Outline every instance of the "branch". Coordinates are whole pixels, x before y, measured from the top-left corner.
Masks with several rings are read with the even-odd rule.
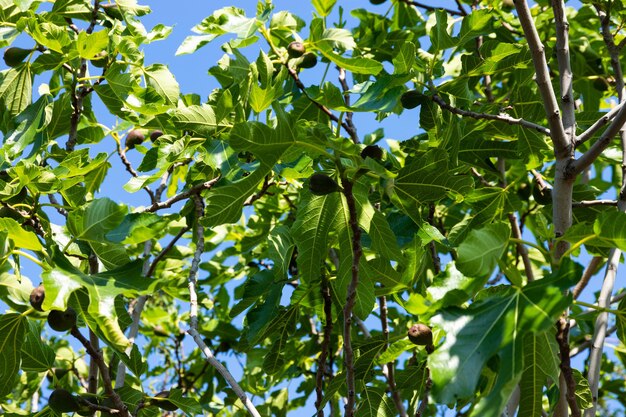
[[[98,372],[99,370],[97,362],[93,357],[90,357],[89,367],[88,378],[87,377],[88,385],[87,392],[93,394],[97,394],[98,384]],[[89,268],[89,274],[97,274],[99,269],[98,259],[96,255],[92,252],[88,258]],[[94,350],[99,351],[99,340],[96,334],[90,327],[89,332],[89,340]]]
[[[168,244],[154,259],[145,275],[146,278],[150,278],[153,274],[158,264],[173,247],[176,243],[185,233],[191,229],[190,225],[181,229],[177,234]]]
[[[210,180],[203,183],[198,184],[194,186],[188,190],[183,192],[165,201],[161,202],[156,202],[142,211],[146,212],[153,212],[157,211],[161,209],[168,208],[177,202],[188,198],[191,196],[197,195],[202,191],[210,189],[221,177],[219,176],[215,178]]]
[[[385,373],[392,399],[399,413],[400,417],[407,417],[408,415],[398,391],[395,381],[394,370],[395,365],[393,360],[385,365],[387,373]],[[385,339],[385,343],[383,351],[386,351],[389,345],[389,330],[387,313],[388,311],[386,297],[384,296],[379,297],[380,311],[380,318],[383,335]]]
[[[581,278],[574,288],[572,292],[573,299],[577,299],[588,284],[591,278],[597,271],[598,267],[601,263],[604,258],[597,256],[593,257],[585,269]]]
[[[415,417],[422,417],[422,416],[428,405],[428,401],[430,390],[432,386],[432,381],[430,377],[430,371],[428,367],[426,367],[426,380],[424,390],[421,401],[415,413]]]
[[[294,81],[296,85],[307,98],[333,121],[341,125],[343,129],[347,132],[355,143],[359,140],[355,130],[350,127],[346,121],[340,121],[338,117],[333,114],[329,109],[322,104],[313,99],[306,91],[306,87],[299,78],[298,74],[295,69],[292,68],[285,64],[289,74]]]
[[[135,171],[130,162],[127,158],[125,149],[122,149],[120,144],[118,142],[117,147],[117,152],[123,164],[128,172],[134,177],[138,177],[138,173]],[[143,188],[149,195],[152,203],[155,203],[157,200],[154,193],[147,185],[141,188]]]
[[[515,118],[507,114],[503,113],[497,115],[484,113],[480,113],[464,110],[454,107],[447,103],[438,95],[436,93],[430,98],[443,109],[460,116],[473,118],[479,120],[494,120],[503,122],[512,125],[518,125],[535,130],[547,136],[551,136],[551,131],[543,126],[525,120],[520,118]]]
[[[327,366],[328,353],[330,349],[331,336],[333,327],[332,318],[332,299],[328,279],[324,277],[322,278],[323,284],[321,290],[324,305],[325,325],[323,331],[323,338],[320,355],[318,361],[316,376],[316,384],[315,388],[316,392],[316,399],[315,404],[317,412],[317,417],[324,417],[324,412],[321,406],[323,399],[323,382],[324,376]]]
[[[582,200],[584,201],[576,202],[572,202],[572,207],[581,208],[581,207],[604,206],[617,206],[618,202],[617,200]]]
[[[512,231],[513,237],[518,240],[516,244],[518,254],[522,259],[524,265],[524,269],[527,277],[527,281],[531,282],[535,280],[531,262],[529,256],[528,250],[525,245],[520,242],[522,239],[522,233],[520,228],[516,217],[514,213],[509,213],[508,216]]]
[[[349,91],[349,87],[346,81],[346,71],[342,68],[338,67],[339,73],[338,79],[342,88],[344,95],[344,102],[346,107],[350,107],[350,97],[348,91]],[[353,112],[346,112],[346,123],[354,134],[353,136],[351,133],[351,137],[354,143],[358,143],[359,141],[356,128],[353,122]]]
[[[211,350],[204,341],[198,330],[198,299],[196,290],[197,278],[197,274],[201,258],[204,251],[204,228],[199,220],[204,214],[204,204],[201,198],[196,194],[193,197],[196,208],[196,248],[190,269],[188,279],[188,286],[190,298],[189,328],[187,332],[194,340],[197,345],[206,357],[209,364],[214,367],[219,374],[226,380],[248,411],[251,416],[256,417],[261,417],[259,413],[246,394],[228,370],[217,359]]]
[[[570,362],[570,350],[568,340],[570,323],[566,317],[562,317],[557,322],[557,334],[556,338],[559,346],[561,375],[560,377],[566,385],[565,397],[571,411],[571,417],[581,417],[581,413],[576,401],[576,383],[574,379]],[[560,382],[559,387],[563,386]]]
[[[570,357],[574,357],[581,353],[592,346],[592,342],[590,337],[578,346],[570,350]],[[607,336],[614,333],[617,330],[617,326],[611,326],[613,327],[607,329],[606,334]]]
[[[566,16],[564,0],[552,0],[552,8],[555,19],[556,33],[556,49],[559,72],[561,99],[561,104],[563,111],[562,124],[565,131],[567,144],[571,144],[574,142],[576,125],[575,114],[575,104],[572,87],[573,81],[573,76],[570,61],[569,38],[569,23]]]
[[[361,242],[361,231],[358,224],[358,216],[355,198],[352,191],[353,187],[353,183],[344,177],[342,180],[343,192],[347,202],[349,214],[349,221],[352,234],[352,251],[353,253],[351,271],[351,279],[348,285],[346,301],[343,311],[344,360],[346,369],[347,393],[347,401],[345,405],[345,417],[354,417],[354,413],[356,405],[356,390],[354,360],[354,356],[351,333],[352,313],[356,299],[357,289],[359,282],[359,263],[362,253]]]
[[[560,112],[554,91],[552,86],[548,67],[545,55],[545,49],[541,41],[533,20],[531,13],[526,0],[516,0],[515,5],[522,28],[531,52],[536,74],[536,80],[542,99],[544,105],[554,147],[555,155],[557,159],[562,158],[569,158],[570,154],[571,143],[567,139],[563,125],[560,119]]]
[[[112,383],[107,365],[106,365],[100,352],[94,349],[90,342],[81,334],[77,327],[74,326],[70,332],[85,348],[90,357],[97,363],[102,380],[105,392],[111,399],[116,409],[118,409],[120,417],[130,417],[130,413],[117,392],[113,390]]]
[[[460,11],[434,6],[427,5],[417,1],[411,0],[400,0],[400,2],[417,7],[422,8],[428,11],[443,10],[447,13],[453,16],[463,16],[467,14]]]
[[[577,147],[588,140],[599,130],[611,121],[615,116],[621,109],[626,103],[621,103],[616,106],[606,113],[591,126],[577,137],[575,143],[575,147]]]
[[[429,242],[429,247],[433,264],[433,271],[436,276],[441,272],[441,263],[440,258],[438,254],[436,245],[434,241]],[[435,205],[431,203],[429,210],[428,218],[428,222],[431,226],[435,227],[434,219],[435,209]]]

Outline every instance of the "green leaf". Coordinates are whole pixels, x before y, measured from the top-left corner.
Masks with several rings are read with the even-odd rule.
[[[178,84],[173,75],[165,65],[159,64],[154,64],[145,68],[144,73],[146,78],[146,82],[148,86],[153,88],[157,93],[161,97],[169,104],[177,104],[180,93],[180,89]]]
[[[30,105],[32,101],[32,93],[33,75],[31,71],[30,64],[25,63],[3,72],[2,73],[0,88],[0,99],[3,99],[6,106],[10,114],[14,116],[20,113]]]
[[[404,42],[400,47],[400,49],[392,61],[394,66],[394,74],[405,74],[410,73],[416,58],[416,49],[415,45],[411,42]]]
[[[449,170],[448,165],[449,159],[445,152],[438,150],[432,150],[413,158],[407,159],[407,164],[398,174],[393,189],[395,193],[407,206],[440,200],[447,196],[458,198],[468,193],[472,189],[473,179],[466,175],[454,175],[454,172]]]
[[[526,334],[533,332],[537,333],[548,329],[569,304],[570,297],[563,295],[563,289],[570,285],[571,280],[564,277],[556,280],[544,279],[533,282],[521,289],[512,287],[500,287],[490,291],[495,295],[487,295],[465,309],[449,308],[432,318],[430,322],[446,331],[445,342],[430,355],[428,360],[432,373],[433,393],[440,402],[449,404],[459,399],[470,398],[474,393],[482,369],[489,358],[515,343],[519,343]],[[515,349],[513,359],[522,360],[522,349]],[[514,378],[516,373],[512,373],[506,378]]]
[[[213,108],[208,105],[194,105],[186,108],[177,109],[171,112],[171,119],[177,129],[186,130],[190,130],[201,136],[212,136],[218,128],[222,127],[223,125],[218,124]]]
[[[554,331],[548,331],[537,334],[527,334],[524,338],[523,346],[524,358],[524,369],[520,383],[520,404],[519,417],[532,417],[542,414],[543,408],[542,403],[543,387],[558,380],[560,371],[559,364],[559,352],[554,333]]]
[[[397,415],[397,411],[393,405],[393,403],[384,390],[368,387],[362,394],[358,407],[355,413],[355,417],[392,417]]]
[[[45,343],[41,336],[42,326],[41,322],[36,322],[29,319],[26,337],[22,349],[22,359],[21,370],[26,371],[43,372],[52,368],[55,361],[55,352],[49,344]]]
[[[383,64],[371,58],[357,57],[349,58],[341,56],[333,51],[331,46],[326,42],[321,42],[316,44],[319,51],[328,59],[341,68],[357,74],[362,74],[377,75],[383,70]]]
[[[41,251],[43,248],[35,233],[31,231],[24,230],[18,222],[10,218],[0,218],[0,231],[8,232],[8,238],[12,240],[16,247],[19,248],[36,251]]]
[[[468,237],[462,242],[457,251],[458,255],[456,262],[458,268],[463,274],[467,276],[486,279],[491,275],[499,260],[502,256],[509,242],[510,234],[510,225],[503,223],[490,224],[480,229],[470,231]]]
[[[463,18],[460,31],[458,38],[458,44],[462,45],[469,41],[474,41],[478,36],[493,33],[493,19],[494,15],[492,11],[487,9],[480,9],[478,10],[474,10]]]
[[[274,263],[273,270],[276,275],[276,279],[279,280],[286,279],[290,263],[295,246],[294,242],[288,227],[284,225],[281,225],[274,228],[268,236],[268,254],[270,258]]]
[[[12,392],[15,387],[13,383],[17,375],[20,368],[22,347],[27,329],[27,318],[21,314],[9,313],[0,316],[0,380],[4,382],[0,386],[0,400],[4,400],[8,394]]]
[[[76,239],[99,242],[107,242],[106,238],[106,234],[119,226],[119,225],[128,211],[127,206],[119,205],[107,198],[95,199],[87,206],[71,212],[68,217],[68,221],[67,225],[70,232],[74,235]]]
[[[317,12],[321,17],[325,17],[329,15],[337,0],[312,0],[313,5],[315,8]]]
[[[456,45],[456,41],[451,36],[449,32],[450,31],[450,27],[448,23],[448,14],[444,9],[439,9],[435,11],[435,13],[431,14],[426,26],[426,33],[430,33],[430,38],[434,51],[441,51]]]
[[[94,58],[102,51],[107,49],[109,39],[109,35],[106,29],[89,34],[85,31],[81,31],[78,35],[76,46],[78,53],[81,58],[89,60]]]

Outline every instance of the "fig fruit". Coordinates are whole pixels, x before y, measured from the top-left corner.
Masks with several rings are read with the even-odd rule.
[[[159,399],[150,402],[154,405],[164,410],[169,411],[174,411],[178,409],[176,405],[167,399],[170,393],[169,391],[161,391],[154,396]]]
[[[514,0],[502,0],[502,8],[505,10],[509,11],[515,8]]]
[[[44,300],[45,296],[45,291],[43,285],[40,284],[39,286],[33,289],[30,295],[30,303],[33,308],[38,311],[43,311],[42,308],[42,304]]]
[[[51,310],[47,318],[47,321],[50,327],[55,331],[64,332],[69,330],[76,325],[77,315],[74,309],[68,306],[68,309],[64,311],[56,310]]]
[[[62,389],[55,389],[50,395],[48,400],[48,404],[51,409],[57,412],[62,413],[66,413],[73,412],[77,411],[81,409],[80,405],[77,399],[69,391]]]
[[[301,61],[299,65],[297,66],[300,68],[310,68],[314,67],[317,63],[317,56],[312,52],[307,52],[301,56]]]
[[[306,51],[306,49],[303,43],[296,41],[289,43],[287,49],[289,57],[290,58],[298,58],[302,56]]]
[[[370,3],[374,5],[378,5],[382,4],[386,2],[386,0],[370,0]]]
[[[547,205],[552,204],[552,192],[551,188],[547,187],[542,188],[537,184],[535,184],[532,191],[532,195],[537,203],[543,205]]]
[[[402,94],[400,99],[402,107],[406,109],[412,109],[424,103],[426,97],[421,93],[416,90],[409,90]]]
[[[32,49],[25,49],[17,47],[10,47],[5,50],[3,57],[5,64],[10,67],[15,67],[22,63],[27,56],[34,50]]]
[[[310,177],[309,182],[309,189],[313,195],[321,196],[335,192],[339,190],[339,185],[331,178],[327,175],[319,173],[315,173]]]
[[[434,350],[432,332],[429,326],[419,323],[412,326],[408,331],[408,337],[411,342],[417,345],[426,346],[427,353]]]
[[[94,67],[103,68],[105,67],[108,61],[107,57],[108,53],[107,52],[103,50],[97,54],[96,55],[90,62]]]
[[[159,137],[163,135],[163,132],[160,130],[155,130],[151,132],[150,136],[150,140],[152,141],[156,141]]]
[[[126,137],[125,143],[125,147],[130,150],[135,148],[135,146],[140,144],[145,140],[145,136],[139,130],[135,129],[129,132]]]
[[[367,145],[361,152],[360,156],[364,159],[368,157],[369,157],[376,160],[381,160],[383,156],[383,149],[380,147],[376,145]]]

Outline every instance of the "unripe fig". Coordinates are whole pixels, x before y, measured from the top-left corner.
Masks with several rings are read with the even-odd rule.
[[[537,203],[543,205],[547,205],[552,204],[552,192],[551,188],[547,187],[542,188],[537,184],[535,184],[532,191],[532,195]]]
[[[386,2],[386,0],[370,0],[370,3],[374,5],[378,5],[382,4]]]
[[[69,391],[62,389],[55,389],[50,395],[48,400],[48,404],[51,409],[57,412],[61,413],[65,413],[74,412],[80,410],[81,408],[78,401]]]
[[[511,10],[515,8],[514,0],[502,0],[502,8],[505,10]]]
[[[303,43],[296,41],[294,41],[289,44],[287,49],[289,57],[290,58],[298,58],[302,56],[306,51],[306,49]]]
[[[424,103],[426,97],[421,93],[416,90],[409,90],[402,94],[400,99],[402,107],[406,109],[412,109]]]
[[[22,63],[27,56],[34,50],[32,49],[25,49],[17,47],[10,47],[5,50],[3,57],[5,64],[10,67],[15,67]]]
[[[361,152],[360,156],[364,159],[367,157],[369,157],[373,159],[378,160],[382,159],[383,155],[383,149],[380,147],[376,145],[367,145]]]
[[[327,175],[319,173],[315,173],[310,177],[309,182],[309,189],[312,194],[319,196],[325,195],[339,190],[339,185],[331,178]]]
[[[129,132],[126,137],[125,143],[125,147],[130,150],[135,148],[135,146],[140,144],[145,140],[145,136],[139,130],[135,129]]]
[[[430,353],[433,349],[434,351],[433,342],[432,332],[429,326],[419,323],[412,326],[408,331],[408,336],[410,341],[415,344],[418,345],[426,346],[426,350]]]
[[[107,57],[108,53],[104,50],[100,52],[90,61],[94,67],[103,68],[105,67],[108,61]]]
[[[177,406],[167,399],[169,396],[170,392],[168,391],[161,391],[154,396],[157,398],[163,398],[161,399],[153,400],[151,403],[164,410],[169,411],[174,411],[178,409],[178,406]]]
[[[30,295],[30,303],[33,308],[38,311],[43,311],[42,308],[42,304],[44,300],[45,296],[45,291],[43,285],[40,284],[39,286],[33,289]]]
[[[532,192],[530,184],[526,182],[522,182],[517,190],[517,194],[519,198],[523,201],[528,201]]]
[[[163,135],[163,132],[160,130],[155,130],[151,132],[150,136],[150,140],[153,141],[157,140],[159,137]]]
[[[47,321],[50,327],[55,331],[64,332],[69,330],[76,325],[77,315],[74,309],[70,307],[64,311],[54,310],[50,311],[48,316]]]
[[[308,52],[303,55],[302,54],[300,65],[299,63],[299,68],[310,68],[314,67],[317,63],[317,56],[312,52]]]

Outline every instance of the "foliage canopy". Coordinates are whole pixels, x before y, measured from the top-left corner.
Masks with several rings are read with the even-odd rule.
[[[151,8],[135,2],[0,0],[0,41],[7,67],[0,72],[0,296],[7,310],[0,317],[0,408],[5,415],[43,416],[70,413],[150,417],[159,414],[285,416],[289,412],[338,416],[434,416],[455,408],[457,415],[579,416],[618,415],[626,407],[624,291],[615,282],[622,249],[626,249],[626,195],[623,184],[626,151],[623,64],[625,5],[622,1],[590,0],[566,8],[563,1],[455,1],[443,9],[408,0],[375,1],[354,10],[348,2],[312,0],[313,17],[306,20],[262,0],[252,16],[236,6],[219,9],[198,23],[176,52],[190,55],[209,43],[220,43],[225,55],[207,71],[217,85],[208,97],[184,93],[165,63],[145,64],[143,45],[167,38],[173,28],[159,24],[148,30],[141,21]],[[412,122],[406,137],[390,139],[383,129],[399,120]],[[603,353],[604,340],[615,332],[617,347]],[[588,281],[599,272],[601,284],[586,289]],[[586,363],[569,358],[588,353]],[[137,195],[125,202],[123,190]]]

